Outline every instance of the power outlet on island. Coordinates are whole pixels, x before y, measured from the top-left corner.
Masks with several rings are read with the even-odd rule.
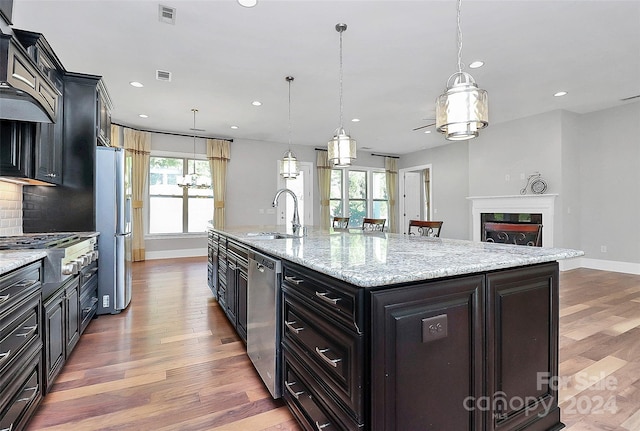
[[[109,295],[103,295],[103,298],[102,302],[103,308],[108,308],[109,306],[110,301],[109,299]]]

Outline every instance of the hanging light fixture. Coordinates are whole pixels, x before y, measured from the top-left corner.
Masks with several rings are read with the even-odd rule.
[[[288,102],[289,106],[288,117],[288,137],[289,149],[285,153],[283,159],[280,164],[280,173],[283,178],[288,179],[296,179],[300,173],[298,163],[294,153],[291,150],[291,82],[295,79],[291,75],[284,78],[288,82],[289,88],[289,98]]]
[[[457,37],[458,51],[457,55],[458,71],[448,78],[446,91],[436,99],[436,127],[439,132],[444,134],[447,140],[465,140],[477,137],[479,130],[488,126],[488,96],[486,91],[479,88],[470,74],[462,71],[462,33],[460,21],[461,0],[457,1]]]
[[[210,179],[203,177],[198,176],[196,172],[196,138],[195,131],[204,131],[204,129],[196,129],[196,122],[195,118],[198,111],[199,110],[194,108],[190,110],[193,112],[193,128],[190,129],[194,131],[193,142],[193,169],[192,173],[177,178],[177,185],[184,188],[210,188],[211,186]]]
[[[337,23],[335,29],[340,33],[340,82],[340,125],[333,137],[328,143],[328,160],[335,166],[341,167],[351,165],[356,158],[356,141],[347,135],[343,127],[343,90],[342,86],[343,74],[342,41],[342,33],[347,30],[347,25],[343,23]]]

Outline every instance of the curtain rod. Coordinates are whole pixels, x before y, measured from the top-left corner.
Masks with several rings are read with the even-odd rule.
[[[316,151],[328,151],[328,149],[326,148],[315,148]]]
[[[110,124],[131,129],[138,131],[154,133],[167,135],[187,137],[194,137],[194,135],[190,135],[172,132],[168,132],[142,129],[133,127],[126,125],[121,124],[114,122]],[[225,138],[220,138],[207,136],[195,135],[197,137],[207,139],[217,139],[226,141],[233,142],[233,139]]]
[[[383,154],[371,153],[371,156],[375,156],[386,157],[398,159],[400,158],[400,156],[388,155]]]

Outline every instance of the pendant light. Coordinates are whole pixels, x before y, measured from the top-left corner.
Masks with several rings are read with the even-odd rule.
[[[328,143],[328,159],[334,166],[341,167],[349,166],[356,158],[356,141],[347,135],[343,127],[343,85],[342,87],[343,73],[342,44],[342,33],[347,30],[347,25],[343,23],[337,23],[335,29],[340,33],[340,82],[340,125],[333,137]]]
[[[193,128],[190,129],[194,131],[193,142],[193,169],[192,173],[177,178],[177,185],[184,188],[211,188],[210,182],[207,178],[199,177],[196,172],[196,138],[195,131],[205,131],[202,129],[196,129],[196,122],[195,118],[198,111],[199,110],[194,108],[190,110],[193,112]]]
[[[298,163],[294,153],[291,150],[291,82],[295,79],[291,75],[284,78],[288,82],[289,88],[289,96],[288,103],[289,107],[288,114],[288,137],[289,149],[285,153],[283,159],[280,164],[280,175],[286,179],[296,179],[300,173]]]
[[[462,70],[462,33],[460,21],[461,0],[457,1],[457,37],[458,51],[457,55],[458,71],[448,78],[446,91],[436,99],[436,127],[439,132],[444,134],[446,139],[454,141],[471,139],[477,137],[479,130],[488,126],[488,96],[486,91],[479,89],[472,76]]]

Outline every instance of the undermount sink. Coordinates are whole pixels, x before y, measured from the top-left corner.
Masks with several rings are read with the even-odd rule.
[[[276,239],[297,238],[294,235],[277,232],[254,232],[250,233],[247,233],[246,236],[255,239]]]

